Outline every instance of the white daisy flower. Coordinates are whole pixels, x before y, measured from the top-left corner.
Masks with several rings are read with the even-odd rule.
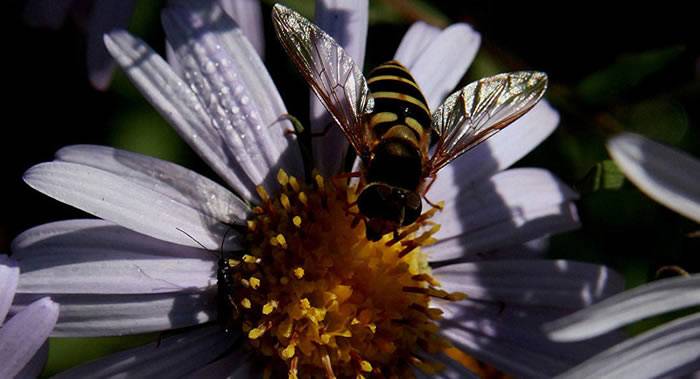
[[[348,211],[357,189],[329,176],[315,175],[305,184],[301,160],[283,102],[255,50],[235,24],[216,3],[186,1],[166,8],[163,21],[179,75],[143,42],[121,30],[104,37],[108,49],[142,93],[225,182],[229,189],[178,165],[142,155],[100,146],[72,146],[59,150],[54,161],[32,167],[24,180],[37,190],[101,218],[62,221],[30,229],[15,239],[12,250],[22,269],[15,301],[18,309],[37,297],[49,295],[62,307],[53,335],[67,337],[117,335],[161,331],[203,325],[150,345],[116,354],[68,371],[64,376],[247,376],[251,371],[346,377],[380,371],[385,374],[456,377],[474,375],[465,369],[483,370],[473,358],[518,377],[551,377],[610,345],[607,336],[587,344],[554,344],[539,329],[540,324],[584,307],[622,289],[620,277],[604,267],[585,263],[531,259],[541,252],[541,242],[528,242],[577,227],[576,194],[546,170],[526,168],[503,171],[547,137],[555,129],[559,115],[544,101],[514,124],[464,155],[441,172],[429,193],[432,200],[445,202],[443,211],[430,210],[395,240],[391,234],[376,242],[367,241],[364,229]],[[480,36],[464,23],[441,30],[419,23],[410,29],[395,56],[409,66],[433,106],[455,85],[470,63]],[[320,24],[330,25],[330,21],[367,20],[367,2],[323,1]],[[349,22],[343,32],[365,34],[366,22]],[[435,72],[436,63],[454,62],[441,71]],[[364,50],[352,45],[361,41],[349,38],[349,51]],[[225,328],[207,324],[218,318]]]
[[[614,346],[561,375],[562,378],[638,378],[680,377],[700,370],[700,313],[694,313],[657,327]],[[625,175],[645,193],[662,204],[695,221],[700,222],[700,162],[685,154],[636,134],[623,133],[608,141],[608,149],[615,162]],[[618,294],[600,303],[544,326],[553,340],[566,342],[585,340],[652,316],[688,307],[700,305],[700,275],[695,274],[685,277],[658,280]]]
[[[20,312],[12,315],[7,319],[17,286],[19,274],[19,268],[16,262],[5,255],[0,255],[0,363],[0,378],[32,378],[38,376],[48,356],[48,345],[46,341],[58,318],[58,305],[46,297],[40,299],[33,302]]]

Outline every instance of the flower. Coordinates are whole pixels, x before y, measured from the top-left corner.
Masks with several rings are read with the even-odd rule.
[[[97,0],[78,2],[66,0],[28,0],[24,10],[24,16],[27,23],[33,26],[57,29],[62,25],[67,17],[71,16],[81,28],[85,28],[86,38],[86,63],[90,82],[95,89],[106,90],[109,85],[115,67],[115,63],[103,43],[103,35],[112,30],[127,27],[135,6],[134,0]],[[260,3],[256,0],[220,0],[222,8],[233,18],[239,22],[241,28],[262,57],[264,49]]]
[[[19,276],[19,269],[16,262],[5,255],[0,255],[0,359],[3,363],[0,367],[0,378],[29,377],[37,377],[46,361],[48,353],[48,345],[46,341],[58,318],[58,305],[46,297],[33,302],[23,310],[13,315],[9,320],[5,320],[13,300]]]
[[[640,378],[679,377],[700,370],[700,351],[697,346],[700,339],[700,313],[696,312],[660,326],[629,339],[602,352],[563,374],[561,378],[612,378],[629,377]],[[700,162],[682,153],[636,134],[623,133],[608,141],[608,149],[613,159],[626,176],[644,192],[652,198],[687,217],[700,222]],[[544,326],[552,339],[565,342],[585,340],[645,318],[683,308],[700,305],[700,274],[660,280],[637,287],[611,297],[595,305]]]
[[[282,101],[254,48],[216,3],[183,2],[165,9],[163,23],[177,63],[174,69],[142,42],[124,31],[108,33],[105,45],[142,93],[234,192],[183,167],[153,158],[101,146],[69,146],[56,153],[56,160],[28,169],[24,180],[35,189],[102,219],[68,220],[39,226],[17,237],[12,248],[22,270],[17,291],[24,295],[19,304],[49,293],[62,307],[53,336],[116,335],[168,330],[209,323],[219,316],[228,333],[213,325],[192,329],[147,346],[122,352],[68,371],[67,375],[230,375],[242,375],[256,369],[254,356],[268,355],[268,371],[283,366],[290,376],[323,370],[327,374],[369,373],[375,369],[404,374],[412,366],[429,373],[444,365],[444,375],[468,376],[464,363],[481,370],[471,356],[519,377],[541,377],[559,373],[610,343],[606,336],[592,343],[559,346],[548,341],[538,326],[619,291],[620,277],[600,265],[531,259],[541,253],[542,237],[577,227],[576,194],[545,170],[524,168],[499,172],[530,151],[556,127],[558,115],[545,101],[507,129],[472,150],[440,173],[429,194],[436,201],[444,201],[444,210],[433,209],[395,242],[390,234],[378,242],[368,242],[349,211],[355,189],[329,177],[314,175],[310,184],[303,181],[302,162]],[[474,56],[480,36],[464,23],[442,31],[419,22],[411,28],[395,56],[409,66],[433,106],[458,82]],[[322,3],[321,17],[346,16],[339,20],[366,20],[366,2],[357,8],[335,1]],[[448,61],[447,69],[435,73],[435,63]],[[349,23],[364,30],[367,23]],[[217,311],[217,281],[221,310]],[[239,314],[237,325],[229,314]]]

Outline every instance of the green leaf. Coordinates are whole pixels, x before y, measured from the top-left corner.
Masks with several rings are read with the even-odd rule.
[[[662,49],[648,51],[640,53],[621,56],[618,61],[606,68],[592,74],[581,81],[577,87],[577,92],[582,98],[590,103],[604,103],[634,88],[643,82],[649,76],[660,71],[680,56],[685,49],[681,45]]]
[[[605,160],[595,164],[589,171],[578,186],[579,192],[588,193],[603,190],[618,190],[623,184],[625,179],[623,174],[612,160]]]

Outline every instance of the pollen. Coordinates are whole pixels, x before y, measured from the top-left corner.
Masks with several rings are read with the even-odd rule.
[[[429,209],[414,223],[377,241],[368,241],[356,205],[357,189],[339,177],[329,180],[315,174],[310,185],[282,171],[277,172],[278,189],[257,187],[260,203],[247,223],[246,233],[247,251],[226,267],[232,279],[228,297],[237,305],[229,317],[237,321],[271,377],[357,378],[372,377],[413,377],[414,367],[431,374],[439,365],[423,358],[428,354],[450,348],[449,343],[437,334],[441,311],[431,306],[431,300],[455,301],[464,298],[463,294],[446,292],[432,275],[422,248],[432,243],[439,226],[429,220],[439,208]]]

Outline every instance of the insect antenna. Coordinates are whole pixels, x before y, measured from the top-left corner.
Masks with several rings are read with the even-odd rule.
[[[215,255],[215,256],[219,257],[219,255],[216,251],[211,250],[206,247],[191,235],[182,229],[178,227],[176,227],[176,231],[177,230],[185,235],[197,244],[204,250]],[[223,248],[223,240],[222,242],[222,250]]]

